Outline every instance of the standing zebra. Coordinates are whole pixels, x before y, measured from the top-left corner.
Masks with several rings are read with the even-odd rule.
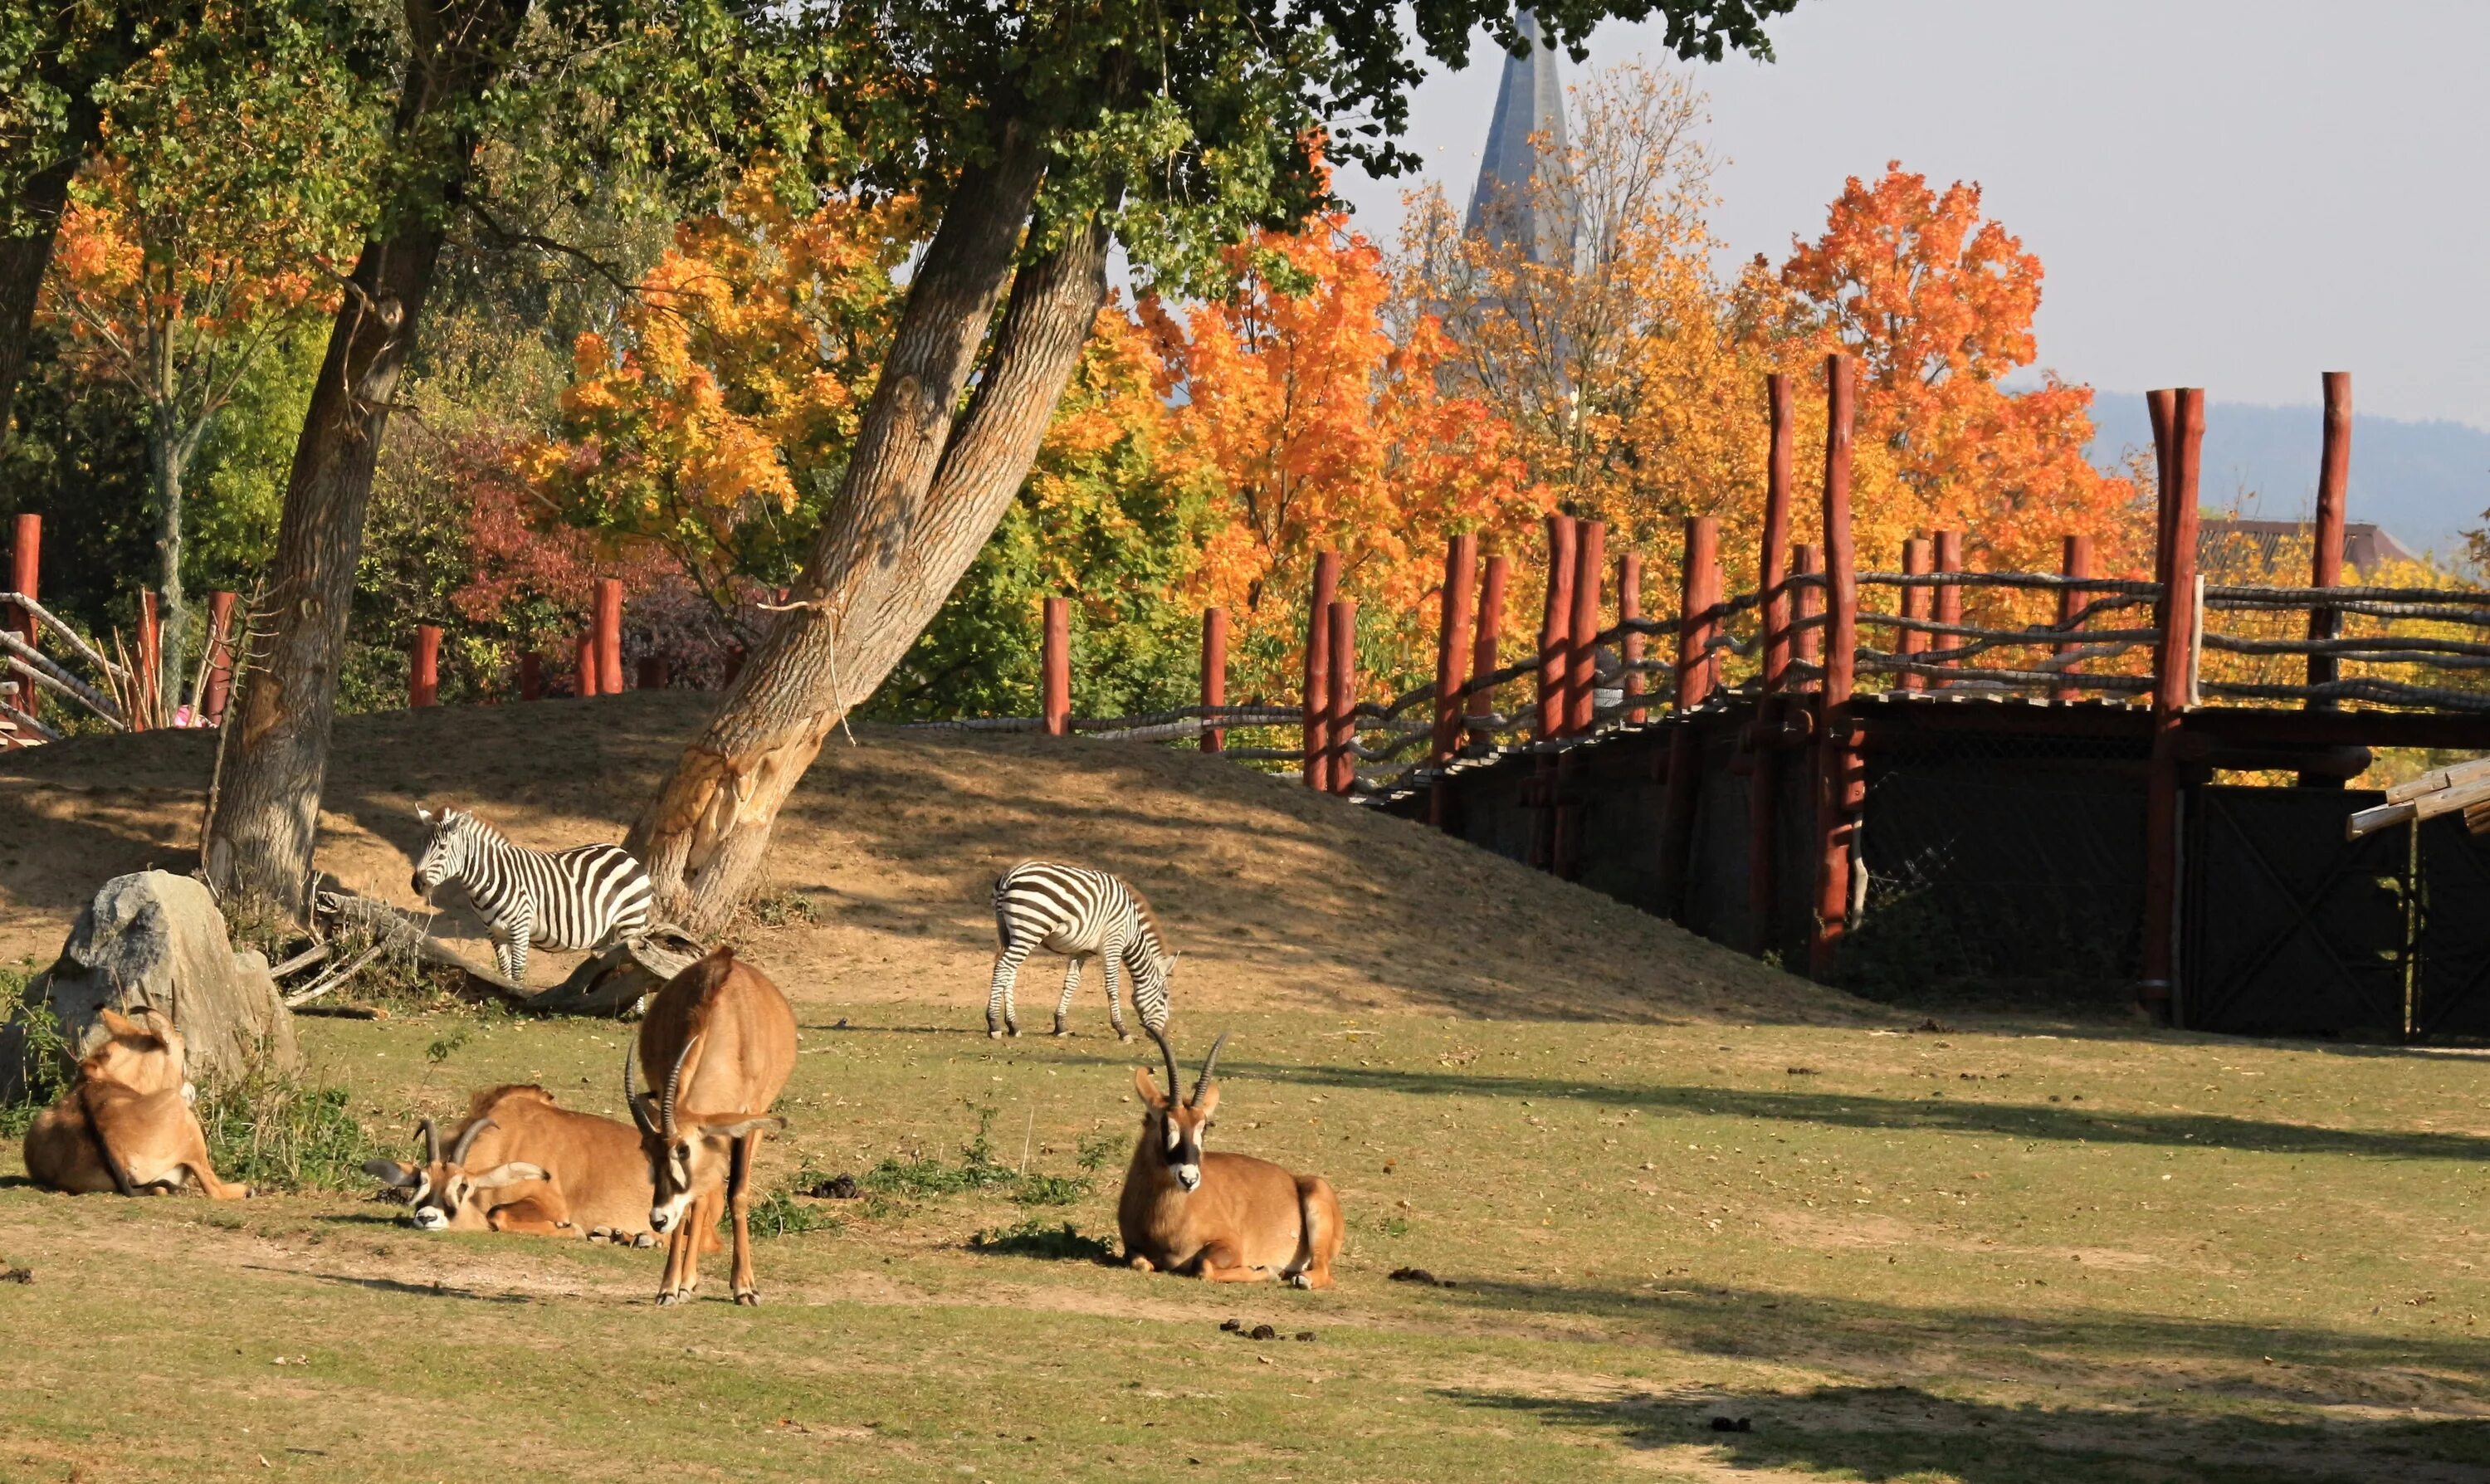
[[[555,949],[593,948],[614,938],[646,930],[651,917],[651,887],[644,866],[619,845],[594,844],[560,852],[542,852],[516,846],[477,817],[451,808],[435,813],[419,808],[419,817],[433,830],[413,873],[414,890],[426,899],[446,881],[461,885],[489,928],[501,972],[514,983],[522,981],[532,942]]]
[[[1177,956],[1168,949],[1147,901],[1124,880],[1106,872],[1055,862],[1024,861],[999,876],[992,892],[999,945],[987,1011],[989,1036],[1019,1035],[1012,993],[1022,962],[1039,947],[1068,957],[1069,965],[1054,1022],[1054,1034],[1061,1035],[1087,959],[1102,959],[1112,1022],[1120,1040],[1130,1041],[1117,990],[1117,964],[1131,971],[1133,1002],[1146,1030],[1162,1033],[1167,1022],[1169,982]]]

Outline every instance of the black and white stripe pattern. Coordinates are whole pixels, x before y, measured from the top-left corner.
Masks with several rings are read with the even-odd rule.
[[[1066,1034],[1066,1021],[1086,962],[1094,956],[1103,962],[1111,1018],[1119,1039],[1130,1040],[1117,989],[1118,965],[1131,972],[1133,1003],[1147,1030],[1164,1031],[1169,1011],[1169,981],[1176,957],[1168,948],[1146,900],[1126,882],[1107,872],[1056,862],[1025,861],[997,879],[992,894],[999,945],[987,1011],[989,1035],[1019,1034],[1013,995],[1021,964],[1039,947],[1067,957],[1070,961],[1054,1023],[1055,1034]]]
[[[461,885],[491,932],[501,972],[513,982],[522,981],[532,943],[558,949],[593,948],[616,937],[644,932],[651,917],[651,887],[644,866],[620,846],[602,843],[551,853],[519,847],[472,815],[447,808],[438,814],[418,810],[433,832],[417,863],[413,887],[424,897],[446,882]]]

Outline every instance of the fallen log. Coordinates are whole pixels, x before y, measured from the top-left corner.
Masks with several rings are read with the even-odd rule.
[[[707,951],[698,942],[672,925],[657,924],[644,934],[612,945],[579,964],[561,984],[536,990],[515,982],[431,935],[425,919],[382,902],[338,889],[319,893],[318,912],[333,930],[360,931],[382,943],[407,948],[421,962],[462,973],[472,990],[490,994],[537,1013],[624,1017],[637,1010],[643,1000]]]

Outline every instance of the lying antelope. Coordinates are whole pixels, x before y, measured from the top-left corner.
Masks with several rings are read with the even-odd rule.
[[[568,1237],[653,1245],[647,1221],[653,1196],[647,1159],[630,1125],[560,1107],[539,1086],[510,1085],[480,1091],[472,1099],[468,1119],[451,1133],[448,1155],[430,1118],[419,1123],[424,1162],[413,1167],[391,1160],[369,1160],[363,1169],[391,1187],[412,1192],[412,1221],[424,1230],[486,1231]]]
[[[1187,1100],[1174,1101],[1179,1080],[1175,1057],[1162,1031],[1151,1031],[1166,1062],[1169,1091],[1161,1095],[1147,1067],[1135,1068],[1135,1084],[1144,1105],[1143,1128],[1117,1203],[1119,1229],[1129,1265],[1140,1270],[1190,1271],[1204,1280],[1219,1282],[1266,1281],[1276,1276],[1301,1288],[1326,1288],[1346,1235],[1335,1190],[1320,1176],[1297,1176],[1271,1162],[1243,1154],[1202,1151],[1202,1135],[1212,1126],[1220,1091],[1212,1076],[1226,1034],[1215,1041]]]
[[[35,1182],[66,1193],[164,1194],[193,1180],[214,1200],[247,1198],[249,1187],[221,1180],[213,1169],[201,1125],[189,1103],[195,1094],[185,1075],[187,1045],[170,1020],[153,1007],[142,1007],[137,1023],[107,1007],[100,1016],[108,1037],[81,1060],[72,1091],[34,1120],[24,1143],[24,1164]]]
[[[660,1093],[643,1093],[636,1089],[633,1053],[625,1049],[624,1091],[654,1182],[649,1225],[669,1238],[667,1264],[656,1301],[663,1306],[687,1298],[696,1287],[704,1236],[712,1242],[722,1206],[731,1208],[734,1221],[733,1292],[737,1304],[759,1304],[752,1269],[748,1220],[753,1161],[763,1131],[786,1127],[786,1120],[767,1114],[794,1068],[797,1031],[792,1009],[774,983],[722,947],[679,973],[651,999],[638,1033],[637,1062],[650,1068],[668,1067]]]

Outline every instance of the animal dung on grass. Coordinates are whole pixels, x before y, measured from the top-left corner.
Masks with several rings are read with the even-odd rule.
[[[862,1194],[859,1184],[852,1174],[843,1173],[835,1177],[818,1182],[804,1192],[809,1197],[816,1199],[838,1200],[858,1200]]]
[[[1395,1269],[1387,1275],[1390,1281],[1449,1289],[1457,1287],[1456,1281],[1439,1278],[1426,1268],[1413,1266],[1404,1266]]]

